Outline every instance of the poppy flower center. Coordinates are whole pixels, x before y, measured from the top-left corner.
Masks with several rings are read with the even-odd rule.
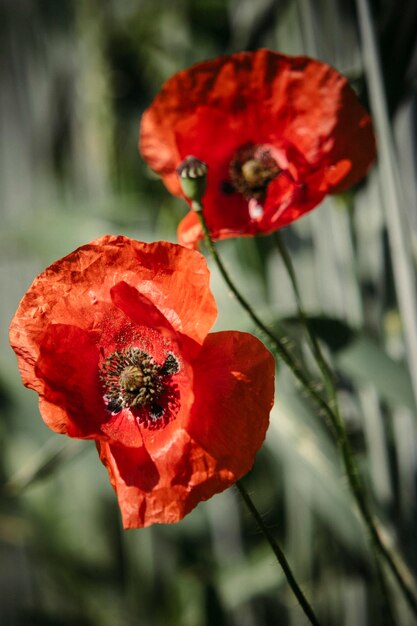
[[[229,173],[232,185],[235,190],[239,192],[247,199],[255,198],[257,200],[263,201],[265,197],[268,184],[281,172],[281,170],[267,147],[261,145],[247,144],[236,150],[229,167]]]
[[[115,351],[108,356],[101,367],[100,376],[105,392],[104,397],[109,411],[116,414],[124,408],[138,409],[147,409],[151,419],[157,419],[164,414],[163,397],[166,393],[170,377],[179,371],[179,362],[173,354],[169,353],[162,365],[158,364],[147,352],[135,347],[130,347],[123,351]]]

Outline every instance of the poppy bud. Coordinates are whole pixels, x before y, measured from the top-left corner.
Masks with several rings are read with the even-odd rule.
[[[201,210],[201,201],[205,192],[206,187],[207,169],[208,169],[206,164],[195,157],[190,155],[183,160],[177,168],[177,171],[183,192],[188,199],[193,201],[193,207],[196,211]]]

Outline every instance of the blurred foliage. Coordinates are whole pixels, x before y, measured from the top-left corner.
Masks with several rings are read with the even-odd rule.
[[[312,54],[344,71],[367,102],[354,0],[258,0],[16,0],[0,0],[0,32],[3,43],[0,102],[0,190],[2,227],[0,231],[0,319],[0,484],[0,623],[5,626],[130,626],[233,626],[305,625],[305,620],[272,556],[233,488],[201,505],[179,524],[127,532],[122,531],[115,497],[91,442],[67,441],[50,433],[38,415],[35,394],[23,389],[7,341],[7,326],[19,300],[35,275],[50,262],[103,233],[122,233],[144,240],[175,239],[175,228],[186,207],[170,196],[136,153],[139,117],[166,78],[191,63],[220,54],[263,46],[291,54]],[[293,258],[309,319],[335,368],[345,418],[379,514],[415,572],[417,567],[416,450],[415,400],[405,357],[404,340],[397,303],[379,180],[375,170],[358,189],[340,199],[331,199],[283,233]],[[334,445],[325,425],[283,367],[278,368],[277,400],[267,441],[245,483],[269,526],[273,529],[324,625],[371,626],[385,623],[384,606],[362,528],[349,495]],[[410,234],[417,242],[416,135],[416,46],[417,4],[405,1],[375,0],[371,3],[379,42]],[[288,345],[318,378],[297,319],[293,294],[271,237],[223,242],[218,246],[235,279],[260,314],[288,334]],[[220,308],[217,328],[253,329],[213,268],[211,284]],[[413,623],[393,583],[390,588],[398,624]]]

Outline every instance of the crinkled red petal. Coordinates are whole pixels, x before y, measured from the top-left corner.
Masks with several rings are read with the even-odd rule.
[[[156,308],[175,330],[201,344],[216,318],[217,311],[214,299],[209,289],[209,274],[205,260],[200,254],[166,242],[142,243],[120,236],[105,236],[80,248],[47,268],[34,282],[22,300],[10,326],[10,342],[16,353],[24,384],[36,390],[38,385],[34,367],[39,355],[39,345],[49,323],[73,325],[102,335],[104,323],[112,321],[112,312],[103,314],[102,303],[111,303],[111,288],[122,281],[134,288]]]
[[[121,511],[124,529],[145,527],[155,523],[174,523],[180,520],[200,502],[223,490],[235,482],[235,477],[225,468],[220,468],[217,461],[193,442],[186,430],[177,429],[169,447],[163,450],[164,458],[156,460],[150,456],[145,446],[134,448],[125,448],[102,442],[97,443],[100,456],[109,473],[111,482],[117,494],[119,505]]]
[[[117,493],[125,528],[133,528],[147,526],[154,523],[172,523],[181,519],[200,502],[225,489],[246,473],[252,467],[255,455],[265,438],[274,391],[274,360],[268,350],[252,335],[236,332],[219,332],[208,336],[194,364],[194,403],[180,418],[155,436],[144,431],[143,445],[127,449],[101,441],[98,446],[101,459],[108,469],[111,481]]]
[[[35,290],[30,289],[24,297],[12,322],[10,330],[10,342],[17,355],[19,366],[24,384],[38,392],[40,399],[40,411],[44,420],[51,429],[77,438],[106,438],[101,429],[102,424],[110,418],[103,400],[103,388],[100,382],[100,365],[105,355],[122,346],[118,338],[130,336],[135,329],[123,313],[111,304],[96,301],[93,307],[84,307],[81,297],[78,305],[74,294],[67,297],[66,289],[56,289],[56,285],[51,281],[50,294],[45,291],[46,285],[39,291],[39,280],[34,282]]]
[[[164,335],[170,338],[175,338],[176,334],[175,330],[166,318],[150,300],[136,289],[124,281],[121,281],[114,284],[110,289],[110,293],[111,299],[114,305],[121,310],[137,325],[149,326]]]
[[[35,367],[40,399],[40,411],[45,422],[54,431],[78,438],[95,438],[101,433],[101,424],[108,419],[103,400],[99,374],[99,351],[90,334],[85,330],[66,324],[50,324],[47,328],[39,347],[39,355]]]
[[[223,331],[209,334],[194,364],[194,391],[195,399],[191,412],[188,430],[195,442],[215,456],[219,462],[223,461],[237,477],[244,475],[252,466],[255,452],[263,442],[269,421],[269,414],[273,404],[275,363],[273,356],[257,338],[249,334],[236,331]]]
[[[168,341],[174,342],[186,357],[191,357],[199,352],[201,346],[194,339],[175,330],[173,326],[154,304],[145,296],[140,293],[136,288],[129,285],[125,281],[120,281],[110,289],[111,298],[116,307],[124,312],[129,319],[137,326],[145,326],[152,329]]]

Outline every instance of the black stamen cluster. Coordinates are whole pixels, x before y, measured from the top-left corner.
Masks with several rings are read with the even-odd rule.
[[[124,408],[149,408],[149,414],[152,419],[157,419],[163,415],[164,411],[163,407],[159,404],[159,400],[165,390],[167,377],[171,376],[179,371],[179,362],[173,354],[169,353],[162,366],[156,363],[152,357],[144,351],[135,347],[130,347],[125,351],[115,351],[108,356],[101,367],[100,378],[105,390],[104,398],[108,409],[111,413],[117,413]]]

